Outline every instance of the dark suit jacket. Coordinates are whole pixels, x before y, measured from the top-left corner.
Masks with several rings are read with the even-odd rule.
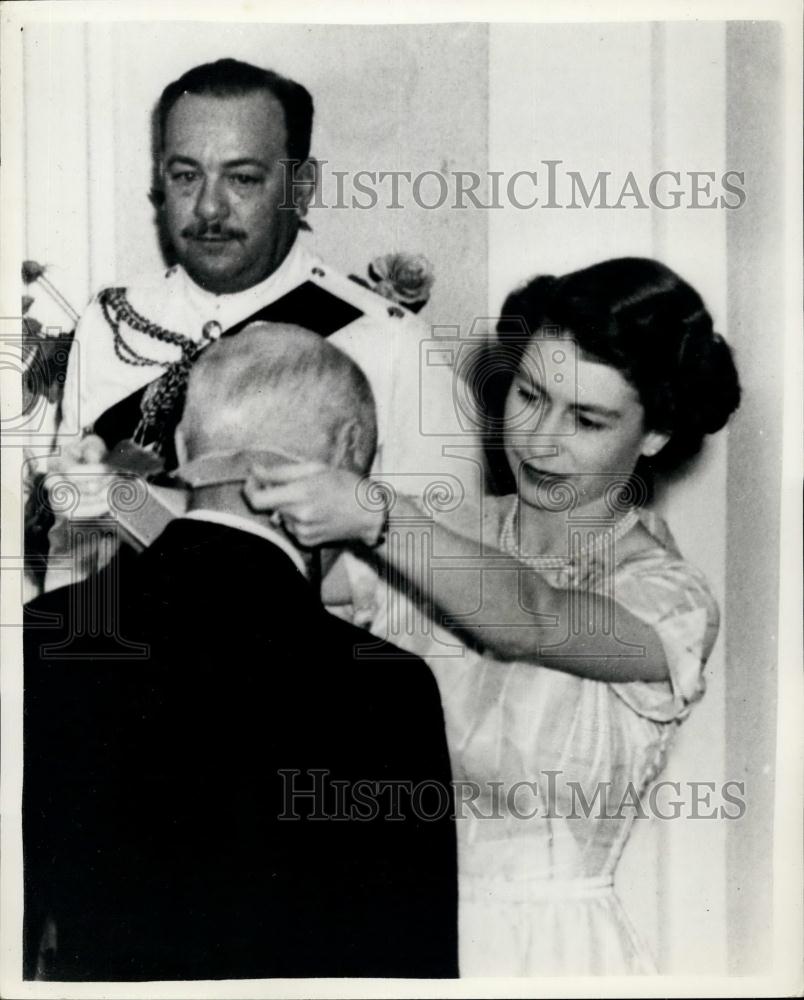
[[[439,692],[426,664],[325,613],[313,589],[279,548],[250,533],[211,523],[175,520],[154,545],[122,568],[118,559],[97,577],[38,598],[26,608],[24,825],[26,976],[34,976],[43,925],[55,923],[58,941],[43,975],[56,980],[130,980],[314,976],[441,977],[457,975],[455,839],[448,759]],[[318,782],[318,797],[292,795]]]

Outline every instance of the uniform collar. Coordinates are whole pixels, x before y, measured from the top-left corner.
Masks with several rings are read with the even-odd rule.
[[[300,245],[298,238],[279,267],[261,282],[240,292],[218,294],[205,290],[193,281],[180,264],[176,269],[184,288],[184,294],[195,312],[207,320],[216,320],[225,330],[253,312],[279,298],[303,282],[310,272],[311,262],[315,259]]]
[[[303,576],[308,579],[308,572],[303,560],[298,552],[284,536],[268,526],[259,524],[250,519],[228,512],[197,508],[182,514],[180,518],[219,524],[256,535],[266,540],[286,553]]]

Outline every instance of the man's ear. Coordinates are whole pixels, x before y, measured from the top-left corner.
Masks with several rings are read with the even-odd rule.
[[[658,454],[670,439],[671,435],[668,433],[655,431],[651,431],[644,435],[641,451],[641,455],[645,457],[653,457]]]
[[[318,181],[319,167],[318,161],[314,157],[310,157],[295,168],[292,183],[293,201],[300,219],[304,219],[307,214],[309,205],[315,194]]]
[[[336,467],[346,467],[354,468],[359,464],[358,460],[361,456],[361,449],[363,432],[358,420],[347,420],[339,426],[335,435],[331,459],[331,464]]]
[[[149,199],[151,203],[157,210],[164,207],[165,197],[165,167],[164,160],[161,155],[156,162],[152,170],[152,185],[149,194]]]

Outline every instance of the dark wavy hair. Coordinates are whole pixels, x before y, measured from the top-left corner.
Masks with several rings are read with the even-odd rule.
[[[557,328],[574,339],[583,355],[616,368],[637,391],[645,413],[645,428],[669,434],[670,440],[654,458],[641,458],[636,470],[650,485],[654,473],[676,469],[699,452],[704,437],[721,429],[740,402],[740,386],[731,348],[713,328],[713,321],[699,294],[672,270],[653,259],[619,257],[560,277],[538,276],[510,294],[504,304],[495,342],[483,353],[473,372],[473,386],[484,424],[487,456],[492,486],[498,493],[511,492],[516,484],[503,452],[503,416],[506,397],[529,340],[542,328]]]
[[[260,91],[270,93],[283,107],[287,134],[287,151],[289,159],[303,161],[309,158],[314,109],[312,97],[304,86],[272,71],[230,58],[194,67],[164,89],[157,106],[156,115],[157,133],[160,147],[164,142],[167,117],[182,94],[205,95],[224,98],[241,96]]]

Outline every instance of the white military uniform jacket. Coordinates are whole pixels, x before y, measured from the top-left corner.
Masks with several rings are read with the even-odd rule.
[[[179,265],[126,285],[126,299],[138,314],[166,329],[201,343],[204,326],[213,320],[225,331],[305,285],[301,299],[305,302],[312,285],[330,295],[312,295],[337,315],[336,328],[327,338],[360,366],[370,382],[377,406],[378,447],[372,473],[388,482],[396,492],[421,499],[436,496],[442,507],[450,507],[449,494],[466,494],[464,503],[480,485],[471,464],[446,457],[441,450],[447,437],[456,433],[451,371],[446,367],[426,370],[429,330],[415,316],[332,269],[296,242],[281,266],[263,282],[239,293],[215,295],[196,285]],[[164,365],[180,360],[181,349],[120,323],[115,335],[96,295],[79,322],[67,372],[58,442],[66,444],[88,430],[111,408],[161,375]],[[383,623],[372,622],[373,613],[387,604],[388,592],[377,602],[377,577],[350,559],[350,578],[361,624],[374,625],[373,630],[404,646],[401,635],[389,634]],[[154,362],[133,364],[123,358],[136,356]],[[396,603],[395,615],[408,614]],[[302,317],[294,322],[308,326]]]
[[[348,321],[328,337],[331,343],[349,355],[363,370],[371,385],[377,405],[379,444],[374,471],[392,474],[438,472],[442,457],[437,436],[421,433],[422,406],[426,404],[428,430],[439,423],[437,410],[443,409],[445,433],[450,424],[450,380],[445,377],[442,398],[420,399],[420,348],[428,336],[426,328],[416,317],[326,266],[296,242],[281,266],[261,283],[239,293],[215,295],[196,285],[179,265],[126,286],[126,298],[137,312],[158,325],[201,343],[203,326],[213,320],[225,331],[307,282],[329,292],[340,303],[353,308],[344,314]],[[66,378],[60,439],[66,443],[68,434],[90,428],[105,411],[162,374],[161,364],[180,360],[181,350],[121,324],[120,335],[136,354],[153,360],[153,365],[132,364],[122,359],[115,347],[115,339],[96,295],[78,324]]]

